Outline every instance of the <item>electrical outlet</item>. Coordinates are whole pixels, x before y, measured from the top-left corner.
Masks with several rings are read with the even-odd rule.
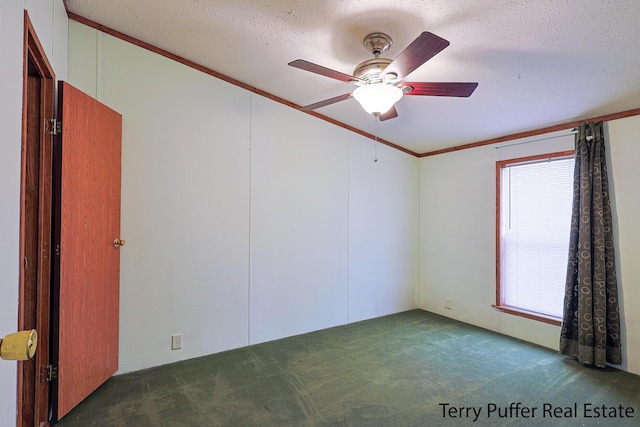
[[[450,298],[445,297],[444,300],[444,308],[449,309],[453,308],[452,307],[452,299]]]
[[[171,349],[174,350],[181,349],[182,347],[182,334],[171,335]]]

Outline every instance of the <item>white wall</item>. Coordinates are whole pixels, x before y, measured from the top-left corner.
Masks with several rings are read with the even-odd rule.
[[[374,162],[374,142],[258,96],[252,98],[252,161],[251,282],[251,344],[402,311],[416,306],[418,222],[418,160],[384,145],[377,146],[379,162]]]
[[[21,140],[23,50],[23,19],[24,9],[28,9],[31,21],[58,78],[65,79],[67,67],[67,20],[62,0],[57,0],[48,2],[31,0],[27,1],[3,1],[0,4],[0,124],[2,135],[0,142],[0,337],[17,330],[19,243],[19,208]],[[0,361],[0,415],[3,425],[13,425],[16,418],[16,389],[17,367],[16,362]]]
[[[259,96],[254,96],[252,100],[251,227],[251,343],[257,343],[347,323],[348,250],[349,148],[347,131]]]
[[[495,162],[499,160],[573,149],[573,136],[556,137],[566,132],[549,134],[555,138],[497,149],[493,145],[422,158],[420,170],[420,268],[419,305],[424,309],[554,349],[558,348],[560,327],[500,312],[490,306],[495,303],[495,184]],[[639,315],[640,291],[636,285],[640,275],[640,268],[637,262],[639,252],[636,243],[640,237],[640,227],[637,220],[640,216],[640,170],[635,163],[640,157],[640,147],[635,136],[640,130],[640,116],[607,122],[610,178],[613,184],[617,247],[619,283],[622,293],[624,369],[636,374],[640,373],[640,323]],[[444,298],[452,298],[452,309],[444,309]]]
[[[350,160],[349,221],[349,320],[353,322],[378,316],[382,313],[398,312],[417,304],[419,222],[419,170],[413,166],[419,159],[409,157],[395,149],[382,145],[375,146],[374,141],[352,133]]]
[[[3,129],[3,136],[0,140],[0,237],[0,310],[0,337],[17,330],[18,281],[19,209],[21,130],[22,82],[22,5],[18,2],[4,2],[0,3],[0,55],[2,62],[0,69],[0,125]],[[5,396],[0,401],[0,419],[14,420],[16,415],[16,363],[0,361],[0,395]]]
[[[125,371],[221,351],[246,345],[247,341],[249,164],[249,94],[245,91],[155,54],[111,37],[99,37],[100,50],[98,98],[123,115],[122,194],[122,237],[128,241],[121,254],[121,370]],[[183,334],[183,351],[170,351],[170,334]]]
[[[372,141],[216,79],[75,22],[70,22],[69,82],[123,114],[122,237],[128,241],[121,255],[121,307],[120,372],[125,372],[410,309],[416,307],[419,159],[381,145],[378,164],[370,164]],[[176,333],[183,333],[183,350],[170,351],[169,336]],[[372,259],[379,265],[366,269]]]
[[[640,256],[640,220],[640,169],[637,164],[640,157],[640,144],[638,140],[640,129],[640,115],[609,122],[607,126],[609,144],[608,149],[608,169],[613,196],[612,207],[616,246],[618,283],[620,287],[621,300],[623,360],[622,368],[640,375],[640,285],[640,264],[638,260]]]

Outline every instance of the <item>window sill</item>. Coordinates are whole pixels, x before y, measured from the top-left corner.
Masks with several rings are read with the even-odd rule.
[[[537,313],[535,313],[511,307],[495,305],[492,305],[492,307],[498,310],[509,314],[526,318],[558,326],[561,326],[562,322],[560,319],[553,317],[547,316]]]

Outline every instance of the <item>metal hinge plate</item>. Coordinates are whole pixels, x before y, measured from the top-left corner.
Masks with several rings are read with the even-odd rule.
[[[46,366],[41,366],[40,371],[40,382],[49,382],[53,381],[53,379],[57,378],[57,367],[56,367],[52,365],[44,365]]]
[[[57,135],[61,133],[62,127],[62,123],[56,119],[54,118],[49,118],[45,119],[45,132],[50,135]]]

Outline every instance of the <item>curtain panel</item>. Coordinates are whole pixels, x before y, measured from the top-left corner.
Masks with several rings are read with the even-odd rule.
[[[577,130],[573,202],[563,319],[560,341],[560,353],[575,357],[582,363],[603,367],[608,363],[621,364],[620,320],[611,210],[608,178],[605,156],[605,142],[602,122],[594,123],[583,123]]]

